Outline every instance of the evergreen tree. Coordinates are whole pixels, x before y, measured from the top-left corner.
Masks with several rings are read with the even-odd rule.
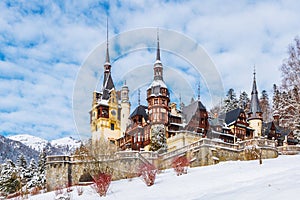
[[[153,125],[151,128],[151,138],[150,147],[150,151],[158,151],[162,153],[167,151],[167,145],[166,141],[165,130],[164,125]]]
[[[27,188],[32,188],[38,186],[39,186],[39,177],[38,168],[36,163],[34,159],[31,159],[30,163],[28,167],[27,184]]]
[[[23,154],[19,155],[16,161],[16,165],[19,167],[21,167],[25,169],[27,168],[27,162]]]
[[[44,150],[40,153],[39,158],[37,170],[38,176],[36,177],[37,181],[37,183],[36,183],[38,187],[43,188],[41,189],[45,188],[46,181],[46,177],[45,173],[46,169],[46,161],[47,157],[46,153],[46,149],[42,149]]]
[[[19,174],[19,176],[21,183],[22,186],[26,185],[28,177],[27,161],[26,160],[23,154],[20,154],[17,159],[16,164],[17,168],[16,168]]]
[[[222,107],[222,113],[226,113],[227,112],[235,109],[238,108],[238,101],[236,95],[234,91],[235,90],[231,88],[227,93],[226,98],[224,100],[224,105]]]
[[[249,110],[249,106],[250,100],[247,93],[244,91],[240,94],[240,95],[238,104],[240,108],[241,108],[247,113]]]
[[[0,191],[6,194],[7,195],[13,193],[17,191],[21,188],[21,185],[19,173],[16,166],[15,165],[11,160],[7,160],[2,166],[0,174]]]
[[[271,110],[269,102],[269,98],[267,93],[266,90],[263,90],[260,98],[260,104],[262,111],[263,115],[262,115],[264,123],[265,122],[267,122],[271,120]]]

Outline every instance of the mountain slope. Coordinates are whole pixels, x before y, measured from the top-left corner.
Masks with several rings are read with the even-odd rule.
[[[21,134],[19,135],[15,135],[7,137],[12,140],[18,141],[35,150],[41,152],[46,146],[48,142],[47,140],[34,136],[26,134]]]
[[[71,137],[66,137],[50,141],[34,136],[27,134],[18,134],[20,135],[9,136],[8,138],[12,140],[18,141],[31,148],[36,151],[40,152],[44,149],[46,149],[47,155],[69,155],[74,152],[76,148],[80,146],[81,143],[82,142]]]
[[[28,164],[32,157],[33,158],[36,160],[38,160],[39,152],[29,147],[18,141],[15,141],[0,135],[0,163],[6,162],[5,161],[6,159],[10,159],[15,162],[20,154],[23,154],[25,157],[27,161]]]

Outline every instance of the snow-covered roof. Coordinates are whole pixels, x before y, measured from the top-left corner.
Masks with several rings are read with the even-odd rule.
[[[164,81],[162,80],[153,80],[153,81],[149,87],[147,88],[149,89],[153,87],[159,86],[163,88],[167,88],[167,87]]]

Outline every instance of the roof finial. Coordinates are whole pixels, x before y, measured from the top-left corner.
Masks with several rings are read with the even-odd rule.
[[[160,52],[159,39],[159,28],[157,28],[157,51],[156,60],[159,60],[160,62]]]
[[[200,82],[199,80],[198,87],[198,101],[200,101]]]
[[[255,64],[253,68],[254,68],[253,76],[254,74],[254,81],[256,78],[256,73]]]
[[[108,63],[110,63],[109,50],[108,35],[108,16],[107,14],[106,27],[106,46],[107,44],[106,49],[106,63],[110,64]]]
[[[140,105],[140,89],[138,89],[138,105]]]

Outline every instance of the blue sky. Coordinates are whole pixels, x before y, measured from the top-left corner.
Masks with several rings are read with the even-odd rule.
[[[94,52],[100,52],[94,59],[99,59],[98,65],[93,68],[97,73],[93,76],[101,81],[101,77],[104,55],[102,49],[106,36],[106,15],[109,14],[109,32],[110,40],[127,31],[141,29],[148,27],[158,27],[163,30],[172,30],[189,38],[203,47],[214,63],[223,83],[225,89],[234,88],[236,92],[245,91],[250,93],[252,79],[253,65],[256,65],[258,88],[261,92],[264,88],[271,95],[273,83],[279,84],[281,80],[279,68],[283,60],[287,55],[288,44],[292,42],[293,38],[300,33],[299,14],[300,3],[296,0],[292,1],[146,1],[139,0],[119,1],[7,1],[0,1],[0,135],[10,135],[27,133],[48,139],[52,139],[70,135],[76,135],[76,130],[73,114],[73,92],[80,69],[84,65]],[[114,80],[120,84],[124,77],[123,70],[136,69],[143,66],[151,66],[155,60],[155,51],[151,49],[137,51],[118,57],[118,51],[122,48],[112,44],[111,53],[113,65],[112,69]],[[167,70],[171,69],[174,74],[183,74],[189,85],[193,86],[195,98],[197,89],[195,85],[198,80],[188,75],[193,74],[193,67],[183,58],[166,51],[162,51],[162,61]],[[202,78],[201,83],[203,87],[201,97],[209,108],[208,90],[205,84],[206,80]],[[166,46],[174,41],[167,41],[168,37],[164,37],[162,32],[161,44]],[[136,90],[132,90],[132,104],[136,105]],[[146,77],[151,79],[152,75],[147,72],[140,77]],[[152,41],[148,41],[150,46],[155,44],[155,34]],[[88,95],[85,100],[90,104],[91,100]],[[81,121],[90,120],[83,116]],[[185,97],[186,102],[191,97]],[[171,87],[173,83],[167,83]]]

